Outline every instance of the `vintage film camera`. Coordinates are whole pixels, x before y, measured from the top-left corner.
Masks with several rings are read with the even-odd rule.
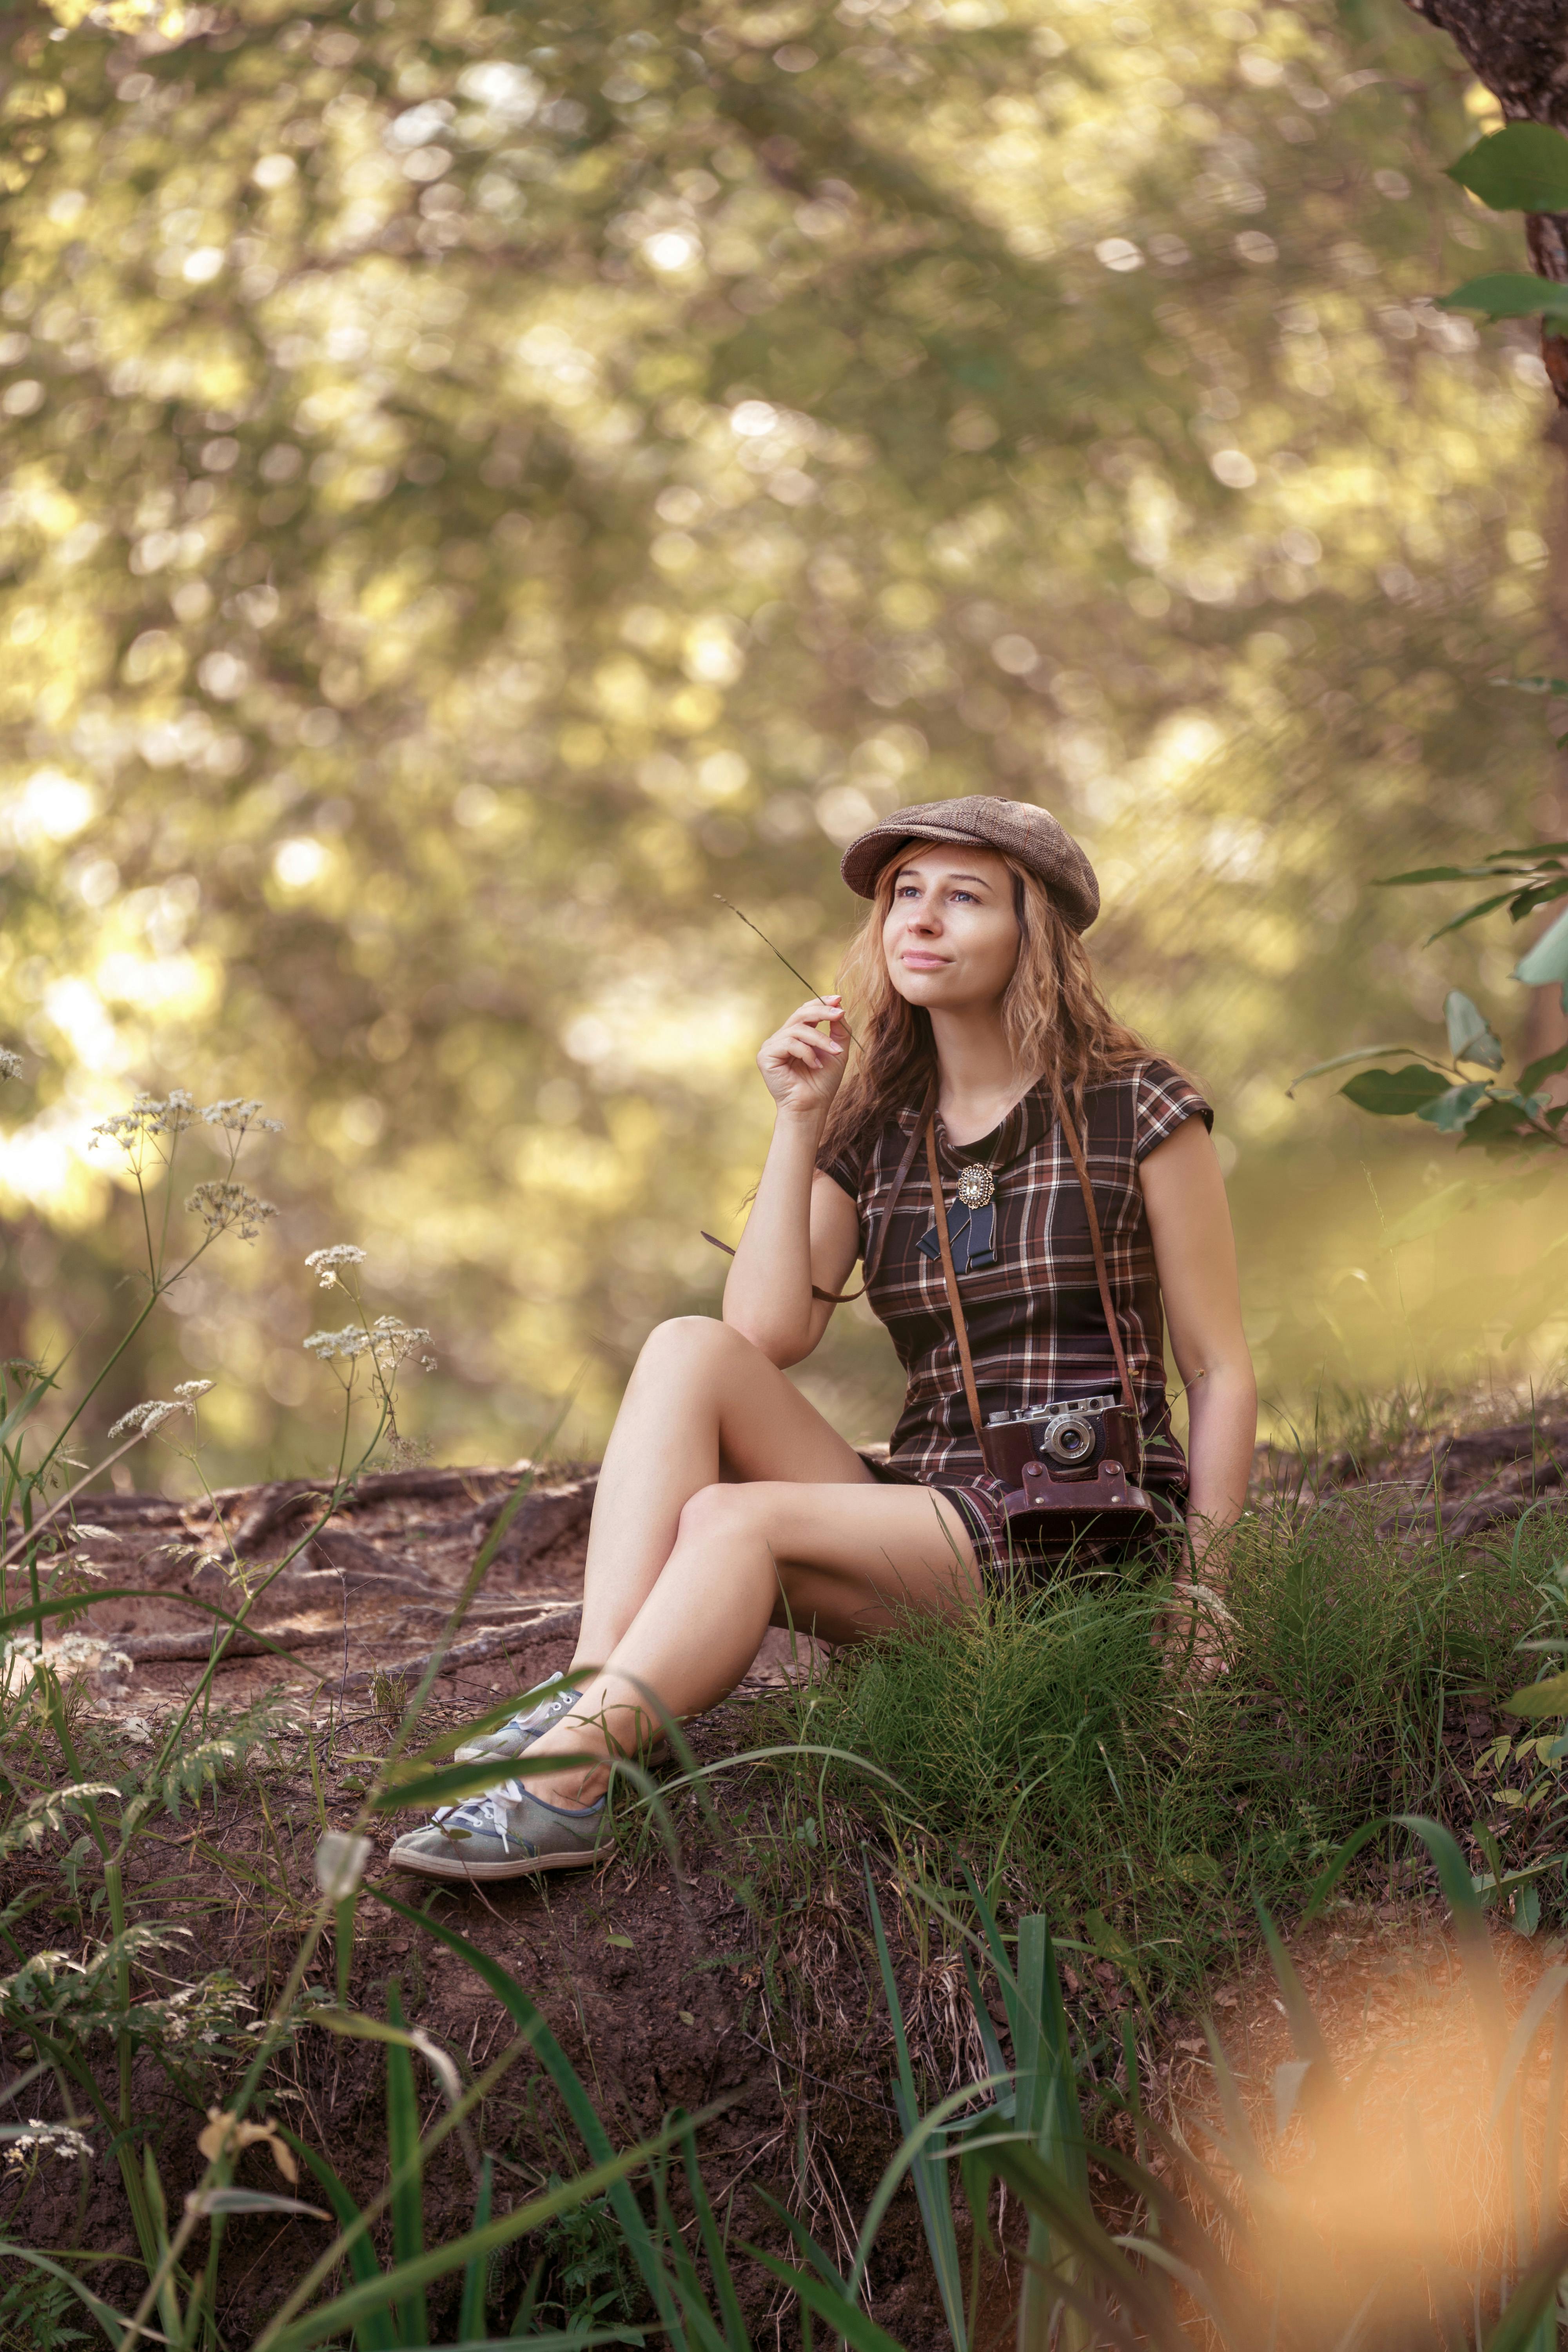
[[[984,1452],[994,1474],[1004,1480],[1009,1520],[1029,1523],[1021,1532],[1059,1536],[1133,1534],[1157,1517],[1140,1485],[1142,1463],[1142,1433],[1119,1395],[1101,1393],[988,1417]]]

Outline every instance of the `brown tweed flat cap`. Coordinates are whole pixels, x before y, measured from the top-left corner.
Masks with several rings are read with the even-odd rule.
[[[841,859],[842,878],[862,898],[874,898],[878,876],[899,845],[914,839],[974,845],[1012,856],[1042,879],[1071,928],[1081,933],[1094,922],[1100,910],[1100,887],[1088,857],[1053,816],[1038,806],[998,796],[973,795],[898,809],[849,844]]]

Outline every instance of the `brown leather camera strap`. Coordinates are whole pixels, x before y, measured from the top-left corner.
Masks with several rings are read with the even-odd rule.
[[[1084,1202],[1100,1295],[1120,1381],[1123,1404],[1141,1440],[1142,1425],[1113,1304],[1099,1218],[1081,1142],[1054,1075],[1051,1087],[1058,1118],[1079,1179]],[[991,1468],[990,1454],[981,1412],[966,1327],[952,1257],[935,1139],[933,1107],[924,1121],[924,1139],[942,1269],[958,1350],[964,1394],[983,1458]],[[1142,1464],[1137,1465],[1135,1483],[1141,1482]]]
[[[1137,1430],[1142,1426],[1110,1290],[1100,1226],[1080,1139],[1058,1081],[1053,1073],[1052,1092],[1058,1118],[1077,1172],[1084,1202],[1100,1295],[1121,1388],[1122,1401]]]
[[[925,1119],[923,1132],[942,1265],[959,1356],[964,1394],[982,1457],[989,1470],[992,1466],[984,1425],[982,1417],[966,1327],[952,1259],[942,1178],[934,1139],[934,1109]]]

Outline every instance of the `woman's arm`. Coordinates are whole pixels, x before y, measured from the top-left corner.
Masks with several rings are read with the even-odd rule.
[[[828,1109],[843,1074],[847,1029],[837,996],[806,1003],[762,1048],[757,1062],[776,1105],[773,1134],[753,1204],[725,1286],[722,1318],[782,1369],[804,1360],[818,1343],[833,1310],[830,1304],[812,1297],[813,1286],[834,1294],[842,1289],[858,1255],[858,1222],[855,1203],[836,1181],[816,1172],[816,1156]]]
[[[1215,1535],[1237,1518],[1245,1507],[1258,1423],[1256,1381],[1242,1323],[1235,1244],[1219,1160],[1201,1120],[1192,1117],[1142,1162],[1141,1180],[1173,1355],[1188,1395],[1190,1481],[1189,1538],[1195,1569]]]

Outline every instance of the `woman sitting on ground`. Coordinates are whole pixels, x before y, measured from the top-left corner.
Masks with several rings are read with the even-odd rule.
[[[1196,1575],[1215,1538],[1242,1512],[1255,1435],[1256,1388],[1241,1323],[1234,1245],[1208,1107],[1189,1079],[1114,1020],[1098,992],[1081,937],[1100,909],[1089,862],[1047,813],[1026,803],[979,796],[900,810],[849,845],[844,878],[873,906],[846,962],[855,1038],[837,994],[802,1004],[757,1058],[777,1111],[766,1164],[725,1288],[721,1320],[683,1317],[656,1328],[639,1357],[608,1443],[593,1515],[575,1665],[584,1681],[530,1706],[458,1756],[529,1757],[529,1771],[398,1841],[393,1863],[439,1878],[494,1880],[594,1861],[608,1838],[605,1797],[616,1759],[646,1752],[664,1716],[689,1719],[724,1699],[750,1667],[770,1623],[841,1643],[877,1635],[913,1611],[957,1616],[998,1581],[1051,1573],[1060,1553],[1015,1541],[965,1395],[976,1392],[984,1423],[1060,1400],[1115,1397],[1123,1367],[1142,1423],[1142,1489],[1155,1516],[1186,1531],[1120,1556],[1133,1575],[1173,1565],[1178,1618],[1205,1607]],[[871,1306],[891,1332],[910,1384],[887,1461],[864,1457],[831,1427],[785,1375],[816,1347],[857,1260],[864,1258]],[[1190,1466],[1174,1437],[1164,1395],[1163,1321],[1190,1402]],[[938,1219],[924,1138],[930,1125],[945,1215]],[[1116,1545],[1089,1543],[1072,1559],[1115,1559]],[[1091,1223],[1075,1160],[1084,1160],[1098,1219]]]

